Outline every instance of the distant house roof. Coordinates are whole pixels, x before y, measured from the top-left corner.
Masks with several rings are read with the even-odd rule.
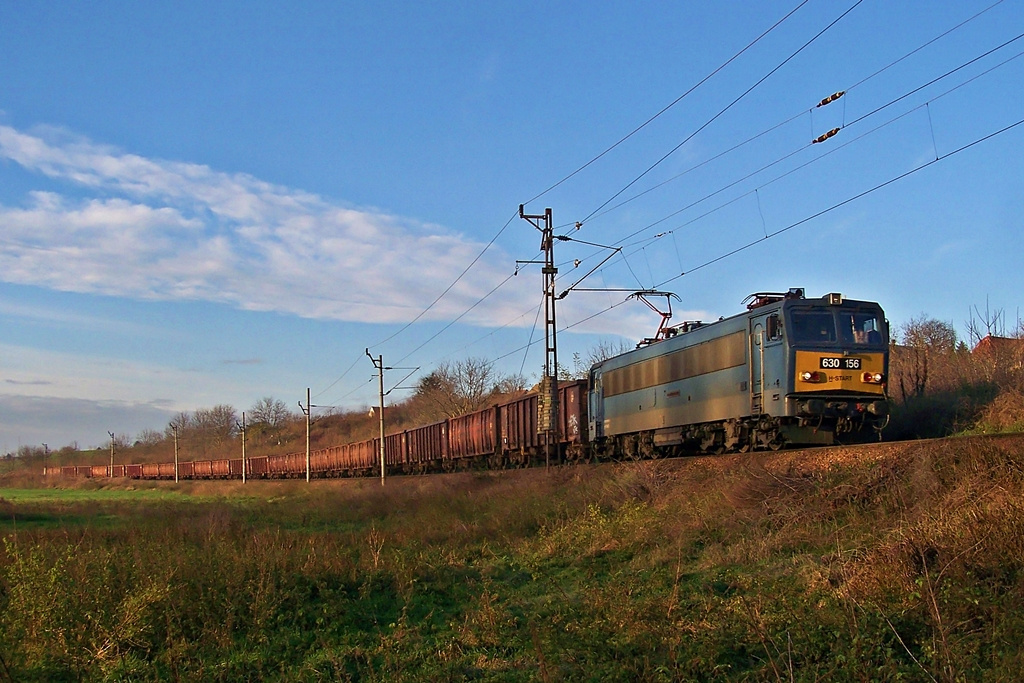
[[[1003,337],[987,335],[978,342],[976,346],[972,349],[972,353],[1007,353],[1020,352],[1024,351],[1024,339]]]

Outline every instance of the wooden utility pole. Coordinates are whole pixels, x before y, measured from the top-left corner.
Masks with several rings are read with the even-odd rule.
[[[383,486],[385,482],[385,444],[384,421],[384,387],[383,378],[385,369],[391,369],[384,367],[382,354],[375,359],[369,352],[367,347],[366,354],[371,360],[374,366],[378,370],[379,386],[379,412],[380,470],[381,485]]]
[[[108,431],[110,438],[110,460],[109,477],[113,478],[114,474],[114,444],[115,438],[113,432]]]
[[[519,211],[520,217],[528,222],[541,232],[542,237],[540,246],[545,255],[542,271],[544,279],[545,319],[545,337],[546,347],[544,376],[541,381],[540,394],[538,398],[538,430],[545,432],[545,455],[546,467],[550,467],[552,444],[557,448],[559,428],[558,421],[558,381],[557,346],[555,305],[556,299],[555,282],[558,269],[554,264],[553,245],[554,240],[553,231],[552,210],[548,207],[542,215],[527,215],[524,211],[524,206],[520,204]]]

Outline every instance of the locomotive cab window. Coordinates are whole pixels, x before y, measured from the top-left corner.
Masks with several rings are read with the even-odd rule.
[[[879,315],[874,312],[844,312],[839,314],[840,323],[839,327],[842,334],[844,344],[859,346],[880,346],[885,344],[884,326]]]
[[[782,336],[782,327],[779,315],[776,313],[766,317],[765,326],[765,340],[769,342],[781,340]]]
[[[831,311],[809,310],[794,309],[791,314],[792,327],[790,337],[791,343],[810,343],[814,344],[827,343],[834,343],[837,339],[835,320]]]

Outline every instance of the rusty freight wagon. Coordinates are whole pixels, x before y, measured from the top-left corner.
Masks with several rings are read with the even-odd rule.
[[[497,408],[493,407],[448,419],[448,442],[449,448],[448,457],[442,461],[443,468],[449,470],[458,467],[465,467],[475,459],[486,458],[495,454],[497,446],[496,424]]]
[[[406,431],[407,447],[410,471],[417,473],[424,472],[437,466],[449,457],[448,420],[438,422]]]
[[[531,393],[497,407],[498,415],[499,443],[505,461],[513,466],[524,466],[544,458],[547,434],[538,429],[539,397],[538,393]],[[572,460],[580,459],[584,451],[584,437],[580,426],[586,424],[586,399],[587,385],[585,379],[559,383],[559,404],[557,427],[558,432],[552,442],[551,456],[557,460],[562,457]]]

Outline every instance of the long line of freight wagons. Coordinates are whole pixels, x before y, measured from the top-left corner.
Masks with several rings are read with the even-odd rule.
[[[585,455],[587,380],[575,380],[559,384],[558,437],[549,448],[545,442],[546,434],[538,429],[538,394],[533,393],[471,413],[384,436],[385,463],[388,473],[412,473],[465,469],[482,463],[491,468],[525,466],[548,457],[574,459]],[[375,438],[358,442],[312,450],[309,459],[309,474],[314,477],[371,476],[380,473],[380,440]],[[124,477],[142,479],[175,479],[175,462],[118,465],[68,466],[60,468],[61,475],[96,477]],[[305,451],[297,453],[245,457],[245,477],[260,478],[305,477],[307,470]],[[177,464],[177,477],[187,479],[242,478],[243,459],[182,461]]]

